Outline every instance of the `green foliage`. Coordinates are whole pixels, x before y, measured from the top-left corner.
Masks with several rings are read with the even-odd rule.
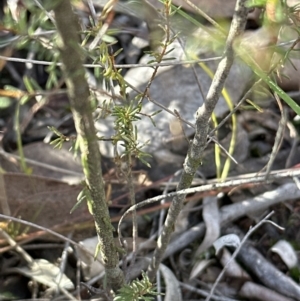
[[[131,281],[133,282],[128,285],[124,285],[118,292],[118,293],[114,299],[114,301],[137,301],[139,300],[150,301],[154,299],[153,295],[154,296],[158,295],[148,277],[143,271],[142,274],[142,278],[141,280],[137,280]]]
[[[248,0],[246,4],[249,8],[258,7],[264,7],[266,4],[267,0]]]
[[[286,93],[281,89],[273,78],[273,73],[277,71],[277,67],[284,64],[288,61],[292,64],[290,60],[291,54],[292,49],[293,51],[294,45],[288,50],[284,50],[279,48],[275,48],[276,51],[282,58],[270,67],[271,71],[270,74],[268,74],[260,68],[259,64],[256,63],[252,56],[250,56],[247,49],[239,49],[238,51],[241,56],[246,63],[250,66],[254,73],[268,85],[270,89],[286,102],[293,110],[296,114],[300,115],[300,106]],[[254,7],[261,6],[265,8],[264,17],[264,22],[263,26],[271,32],[275,32],[272,34],[278,33],[273,37],[277,39],[277,35],[280,33],[280,29],[283,24],[288,18],[292,20],[295,18],[294,14],[297,13],[297,7],[295,7],[288,9],[286,1],[276,0],[252,0],[248,2],[248,7]],[[296,23],[290,26],[299,34],[298,27]]]
[[[293,111],[299,115],[300,115],[300,106],[285,92],[273,81],[272,81],[270,77],[260,70],[255,68],[255,70],[253,67],[254,72],[266,83],[267,83],[270,88],[273,92],[277,93],[279,97],[283,99],[293,110]]]
[[[150,167],[145,158],[151,156],[147,153],[142,151],[141,149],[145,144],[140,145],[137,139],[138,135],[137,127],[133,123],[136,121],[140,120],[140,114],[142,107],[142,102],[137,102],[132,100],[128,105],[115,105],[113,109],[112,116],[116,116],[115,125],[115,129],[116,133],[113,138],[113,142],[116,147],[118,142],[122,141],[121,144],[125,149],[125,152],[120,157],[121,160],[124,156],[132,155],[140,160],[145,164]]]
[[[154,125],[152,117],[160,112],[158,111],[146,116],[142,111],[143,107],[143,100],[147,94],[147,90],[142,94],[133,99],[129,97],[127,90],[128,86],[123,77],[122,70],[115,67],[115,58],[123,50],[121,49],[114,53],[110,53],[110,46],[108,42],[115,42],[114,38],[109,39],[106,34],[104,39],[93,53],[86,51],[86,55],[96,63],[100,63],[104,67],[93,69],[98,80],[104,79],[107,90],[113,95],[109,101],[104,101],[101,105],[101,119],[111,114],[115,119],[114,126],[115,132],[111,140],[115,147],[116,161],[127,161],[127,169],[131,169],[130,157],[134,157],[150,167],[146,159],[151,155],[142,150],[146,143],[142,144],[138,142],[138,122],[143,118],[150,118]],[[51,89],[58,86],[58,82],[61,77],[61,72],[57,65],[59,58],[55,43],[55,34],[51,40],[36,36],[36,29],[51,30],[55,28],[49,20],[46,11],[41,9],[32,2],[27,0],[20,10],[18,22],[16,22],[10,12],[8,11],[0,23],[3,27],[8,29],[15,34],[0,41],[0,46],[6,46],[16,42],[16,48],[32,50],[37,53],[37,59],[52,61],[51,65],[46,68],[49,75],[46,85],[46,89]],[[166,37],[166,41],[158,41],[157,45],[161,47],[148,52],[152,57],[148,63],[159,62],[173,59],[164,57],[173,50],[172,44],[177,37],[176,33],[171,37],[170,18],[176,13],[184,17],[194,25],[204,28],[199,22],[181,10],[172,6],[172,0],[164,0],[166,23],[158,25]],[[146,274],[142,272],[142,279],[133,281],[129,284],[122,287],[114,299],[116,301],[153,300],[157,293]],[[285,1],[275,0],[248,0],[248,7],[262,7],[266,8],[264,15],[265,25],[272,23],[281,24],[286,18],[287,11]],[[279,87],[269,74],[262,70],[249,59],[240,51],[240,55],[259,77],[291,107],[300,116],[300,107],[283,91]],[[23,155],[19,118],[19,106],[25,103],[38,90],[43,90],[37,82],[30,78],[24,77],[24,84],[28,92],[20,101],[17,108],[15,125],[18,135],[18,146],[23,170],[29,172]],[[77,202],[71,210],[71,214],[82,202],[87,202],[90,213],[93,214],[90,191],[86,186],[77,197]],[[64,142],[71,140],[54,127],[48,127],[57,137],[50,143],[56,148],[61,148]],[[100,22],[98,25],[92,24],[93,28],[88,31],[84,32],[85,36],[81,46],[85,47],[86,43],[102,28]],[[224,44],[227,31],[223,30],[211,38],[215,41],[213,47],[218,48]],[[191,43],[191,52],[197,52],[199,47],[203,46],[203,40],[198,37],[194,40],[188,38],[186,50]],[[89,171],[84,153],[82,163],[85,171]],[[10,223],[11,232],[19,233],[19,229]],[[117,150],[117,145],[124,146],[124,152],[120,155]],[[102,248],[99,243],[95,253],[95,258]],[[147,88],[149,88],[156,74],[157,67]],[[105,217],[105,223],[110,223],[109,217]],[[93,110],[99,105],[92,103]],[[78,149],[79,139],[74,149]],[[118,91],[113,87],[118,84]],[[295,27],[296,31],[300,32],[299,28]]]
[[[72,208],[70,212],[71,215],[83,202],[87,202],[89,210],[92,215],[92,208],[90,208],[90,200],[91,198],[90,193],[87,187],[86,187],[81,190],[77,197],[77,201],[75,205]]]
[[[20,223],[16,223],[12,221],[9,221],[8,225],[7,223],[7,228],[5,229],[9,235],[13,238],[14,238],[21,234],[22,232],[21,225]]]
[[[247,3],[248,7],[261,7],[265,8],[264,18],[264,22],[265,24],[282,23],[286,18],[286,14],[287,8],[286,1],[278,0],[249,0]]]
[[[69,137],[68,137],[64,135],[58,130],[54,127],[52,126],[48,126],[48,129],[57,135],[59,137],[49,143],[52,145],[54,145],[54,149],[55,148],[61,149],[65,141],[69,141],[70,140]]]
[[[52,61],[52,64],[45,69],[48,73],[48,77],[46,85],[46,89],[49,90],[54,87],[56,88],[58,85],[59,78],[61,77],[61,72],[60,68],[57,68],[57,63],[59,59],[58,53],[54,53],[53,56],[51,53],[51,57],[48,58],[49,61]],[[47,53],[46,54],[47,56]]]
[[[102,74],[104,79],[107,81],[107,86],[110,86],[111,81],[116,81],[119,87],[119,98],[122,104],[117,104],[114,100],[110,104],[112,108],[108,109],[108,105],[105,101],[102,110],[106,116],[109,110],[115,118],[115,134],[112,138],[112,142],[115,146],[116,160],[121,159],[127,156],[133,156],[137,158],[146,165],[150,167],[149,163],[145,159],[151,155],[141,150],[142,148],[147,142],[141,145],[138,141],[138,133],[137,128],[134,124],[134,122],[139,121],[143,114],[141,113],[142,107],[142,102],[139,100],[129,100],[128,94],[126,93],[127,85],[121,73],[121,69],[117,70],[114,66],[114,58],[123,50],[121,49],[113,54],[109,54],[108,45],[103,41],[99,47],[100,53],[100,61],[105,67]],[[117,144],[121,143],[125,150],[123,154],[119,155],[117,151]],[[150,120],[153,114],[158,114],[156,112],[149,116]]]
[[[289,8],[287,6],[286,1],[276,0],[250,0],[246,2],[249,8],[260,7],[264,7],[264,22],[263,26],[269,27],[272,26],[281,26],[284,21],[288,18],[293,21],[292,27],[300,36],[300,31],[295,20],[297,15],[299,12],[299,5]],[[251,68],[255,74],[265,82],[273,92],[277,93],[279,97],[283,99],[293,110],[296,114],[300,115],[300,106],[285,92],[284,92],[272,78],[272,74],[276,71],[275,65],[271,74],[268,74],[260,68],[260,67],[249,54],[249,49],[236,49],[239,55],[244,61]],[[281,54],[282,58],[277,64],[283,64],[288,60],[291,64],[290,58],[292,55],[291,51],[294,50],[292,46],[289,50],[285,50],[275,47],[274,49],[277,53]],[[187,45],[187,51],[190,55],[196,51],[202,45],[197,44],[197,40],[189,38]],[[193,18],[180,10],[177,12],[193,24],[204,29],[202,25]],[[217,39],[213,35],[212,37],[219,45],[223,40]],[[201,39],[201,43],[203,46],[203,39]],[[216,44],[211,44],[215,47]]]
[[[54,24],[48,18],[46,10],[40,8],[32,1],[24,1],[18,8],[18,16],[17,21],[8,7],[5,7],[4,12],[4,16],[2,20],[0,20],[0,27],[14,34],[1,40],[0,41],[0,47],[2,46],[13,45],[15,49],[23,50],[27,50],[36,54],[36,59],[51,61],[54,63],[45,70],[49,72],[49,77],[46,85],[46,89],[50,89],[57,86],[57,79],[61,74],[60,68],[57,68],[56,63],[58,59],[58,52],[54,45],[55,39],[48,38],[49,35],[56,36],[53,32],[55,28]]]

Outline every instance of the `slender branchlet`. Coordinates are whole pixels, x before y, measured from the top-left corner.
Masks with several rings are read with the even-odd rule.
[[[192,142],[184,163],[184,168],[177,190],[181,190],[190,187],[195,174],[201,162],[203,153],[206,146],[206,142],[209,129],[209,122],[214,109],[217,103],[234,59],[233,42],[243,31],[245,27],[248,10],[245,5],[246,0],[238,0],[235,8],[235,12],[226,42],[224,54],[215,74],[205,102],[197,111],[196,120],[195,136]],[[183,206],[183,203],[186,195],[182,194],[174,197],[167,216],[162,233],[159,237],[152,261],[148,269],[150,279],[154,279],[157,271],[170,240],[171,235],[173,231],[176,220]]]

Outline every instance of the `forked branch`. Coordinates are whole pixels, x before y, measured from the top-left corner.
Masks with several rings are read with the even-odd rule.
[[[233,44],[235,40],[244,30],[246,22],[248,11],[247,7],[245,6],[246,0],[237,0],[235,11],[226,42],[224,54],[222,59],[219,64],[208,93],[206,100],[202,106],[197,110],[196,121],[195,135],[184,163],[184,170],[176,191],[189,188],[196,172],[201,162],[203,153],[206,146],[208,132],[209,130],[209,122],[214,109],[218,101],[226,79],[228,75],[234,59],[234,55]],[[177,218],[183,206],[186,194],[174,196],[167,216],[162,233],[159,237],[152,261],[148,269],[150,279],[154,279],[159,266],[163,258],[166,249],[169,243],[172,232]]]

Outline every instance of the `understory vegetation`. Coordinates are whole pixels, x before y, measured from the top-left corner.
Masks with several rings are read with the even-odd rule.
[[[0,152],[1,174],[0,178],[1,210],[0,300],[15,300],[24,299],[79,300],[95,298],[102,300],[300,300],[299,274],[299,201],[300,197],[299,140],[299,1],[271,0],[201,1],[178,0],[82,1],[61,0],[51,1],[4,1],[0,8],[0,111],[1,145]]]

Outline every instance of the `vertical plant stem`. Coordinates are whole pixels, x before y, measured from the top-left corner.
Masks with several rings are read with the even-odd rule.
[[[99,150],[97,137],[92,114],[91,99],[88,84],[85,77],[85,70],[83,66],[83,53],[79,45],[79,24],[73,11],[69,0],[61,0],[55,3],[54,11],[55,15],[56,23],[60,38],[58,45],[63,65],[63,69],[68,89],[68,93],[70,100],[81,153],[81,158],[87,185],[91,198],[88,202],[91,213],[94,218],[101,252],[105,268],[108,287],[116,290],[120,288],[124,282],[124,276],[119,266],[119,255],[113,239],[113,228],[111,224],[108,208],[106,201],[104,185],[101,166],[101,156]]]
[[[170,14],[171,4],[171,0],[168,0],[164,1],[164,11],[165,19],[166,23],[164,27],[164,30],[166,37],[159,55],[156,59],[156,63],[161,63],[167,51],[168,46],[170,42],[171,37],[170,34]],[[155,78],[159,68],[159,66],[156,66],[152,74],[144,91],[141,97],[141,102],[143,101],[146,96],[149,92],[150,86],[152,85],[154,78]],[[150,101],[149,97],[148,98]]]
[[[19,101],[16,107],[15,117],[14,124],[14,128],[16,133],[17,139],[17,146],[20,159],[21,170],[26,174],[30,174],[30,171],[27,166],[25,159],[23,148],[22,138],[21,136],[22,132],[20,124],[20,114],[21,106],[20,101]]]
[[[196,116],[196,122],[195,135],[184,163],[184,169],[179,183],[177,187],[177,191],[190,187],[196,171],[201,162],[204,149],[205,150],[209,128],[209,122],[214,109],[218,101],[226,79],[228,75],[234,59],[233,42],[243,31],[245,27],[248,10],[245,5],[246,0],[237,0],[235,11],[226,42],[224,54],[222,59],[219,64],[211,85],[205,102],[198,110]],[[174,197],[167,216],[162,233],[159,237],[153,257],[148,269],[150,279],[154,279],[166,249],[169,243],[171,234],[172,234],[175,222],[183,206],[186,194],[180,195]]]
[[[138,232],[137,215],[136,210],[132,210],[132,236],[133,240],[132,247],[132,256],[130,265],[128,269],[126,280],[130,280],[130,271],[132,268],[134,264],[136,258],[137,246]],[[131,154],[128,154],[127,159],[127,166],[126,177],[129,196],[131,206],[135,206],[136,201],[135,200],[135,196],[134,181],[132,171],[132,161]]]

